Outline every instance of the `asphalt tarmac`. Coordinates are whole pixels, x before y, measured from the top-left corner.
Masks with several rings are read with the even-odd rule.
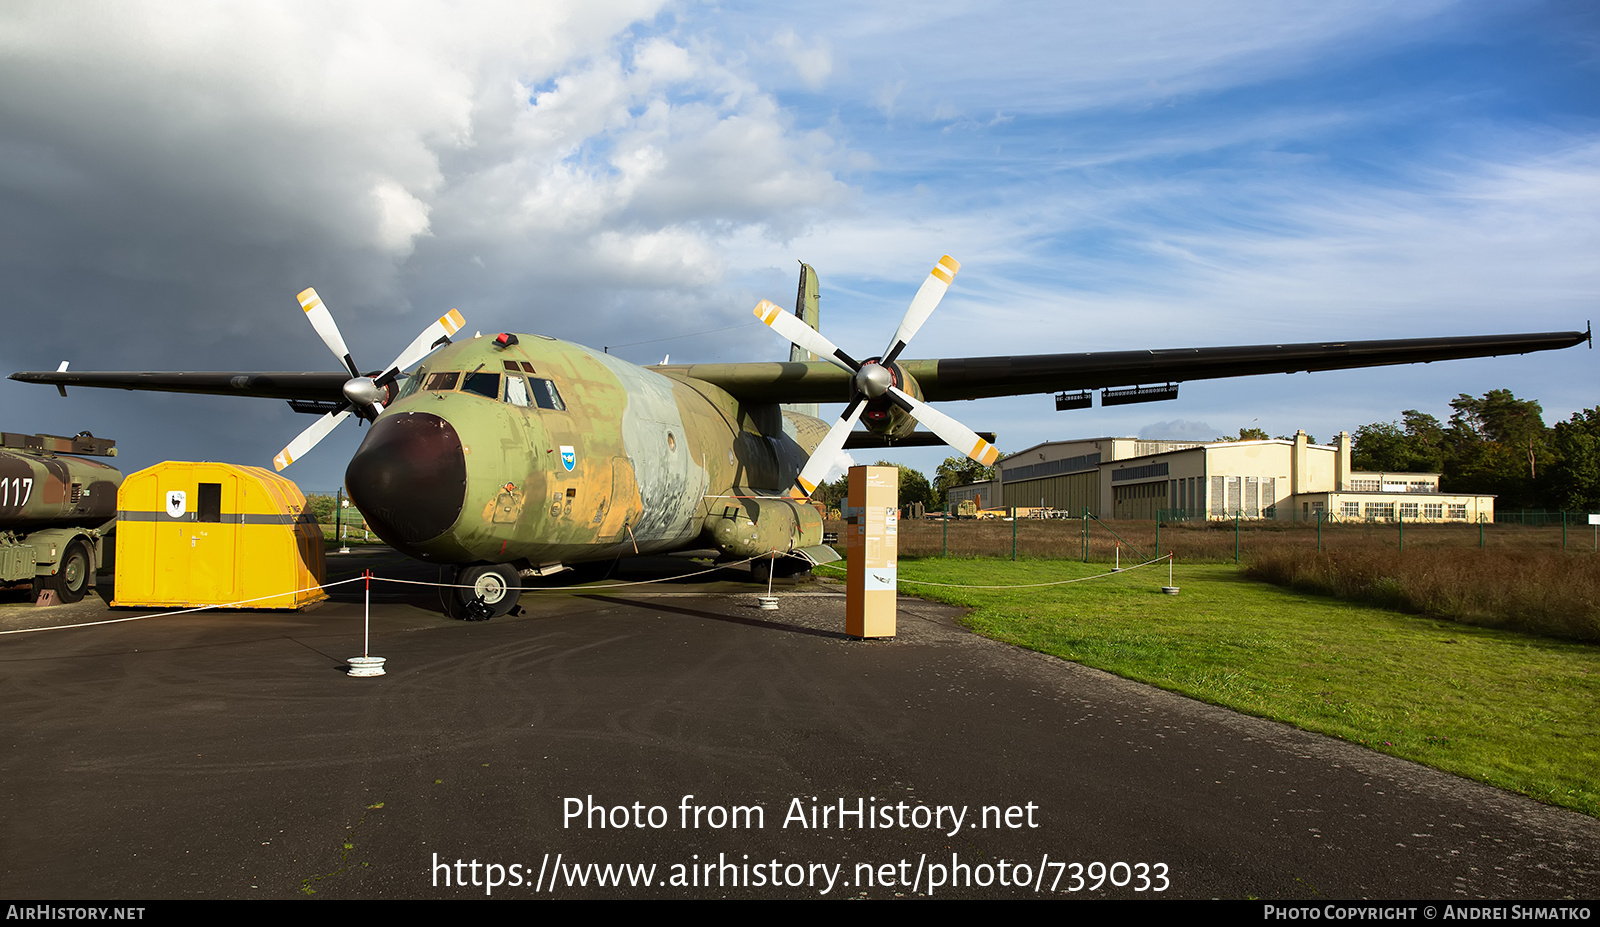
[[[339,588],[335,600],[300,613],[212,612],[75,628],[60,625],[140,615],[94,598],[60,608],[0,607],[0,628],[53,627],[0,637],[0,897],[11,899],[316,898],[875,898],[1592,899],[1600,897],[1600,822],[1314,734],[1234,713],[967,633],[953,609],[903,597],[897,639],[861,642],[844,636],[842,586],[782,588],[777,612],[758,610],[753,587],[725,571],[678,582],[604,590],[525,593],[525,613],[473,624],[446,619],[429,587],[375,585],[370,652],[387,658],[387,676],[351,679],[344,663],[363,652],[360,584]],[[384,576],[432,579],[432,570],[381,550],[329,558],[337,578],[370,567]],[[627,564],[611,582],[697,568],[685,560]]]

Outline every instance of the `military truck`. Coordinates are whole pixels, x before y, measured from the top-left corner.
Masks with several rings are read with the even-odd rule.
[[[35,597],[51,589],[62,604],[79,601],[94,582],[107,553],[106,536],[115,524],[121,473],[111,466],[84,456],[116,456],[115,442],[83,432],[71,438],[46,434],[28,435],[0,432],[0,584],[32,583]]]

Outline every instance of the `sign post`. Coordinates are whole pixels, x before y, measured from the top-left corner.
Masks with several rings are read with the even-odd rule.
[[[846,633],[857,638],[890,638],[896,635],[898,499],[898,468],[857,466],[849,470],[847,506],[845,512],[848,562],[846,616]]]

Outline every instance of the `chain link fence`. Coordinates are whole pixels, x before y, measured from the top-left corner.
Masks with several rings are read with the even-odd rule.
[[[347,495],[341,489],[330,491],[306,491],[307,508],[321,527],[325,539],[328,543],[346,546],[353,544],[378,544],[382,543],[370,530],[362,513],[352,504]]]
[[[903,518],[899,524],[899,551],[902,556],[1000,557],[1074,559],[1090,562],[1116,562],[1136,558],[1141,560],[1172,553],[1181,561],[1241,562],[1254,553],[1291,548],[1327,551],[1362,549],[1404,550],[1433,548],[1600,551],[1600,530],[1589,524],[1589,512],[1504,513],[1492,523],[1434,523],[1376,520],[1289,522],[1248,518],[1102,521],[1091,516],[1062,517],[1058,511],[1050,517],[992,518]],[[826,529],[843,537],[843,521],[829,521]]]

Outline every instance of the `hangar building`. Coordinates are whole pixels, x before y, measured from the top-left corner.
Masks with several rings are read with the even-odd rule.
[[[1108,437],[1041,444],[997,460],[995,480],[952,488],[951,503],[973,498],[981,508],[1046,507],[1077,514],[1087,509],[1098,518],[1180,520],[1241,517],[1309,522],[1322,514],[1336,521],[1476,522],[1493,520],[1493,495],[1440,493],[1438,473],[1368,473],[1351,469],[1351,436],[1342,432],[1332,445],[1311,444],[1303,430],[1290,439],[1196,443]]]

